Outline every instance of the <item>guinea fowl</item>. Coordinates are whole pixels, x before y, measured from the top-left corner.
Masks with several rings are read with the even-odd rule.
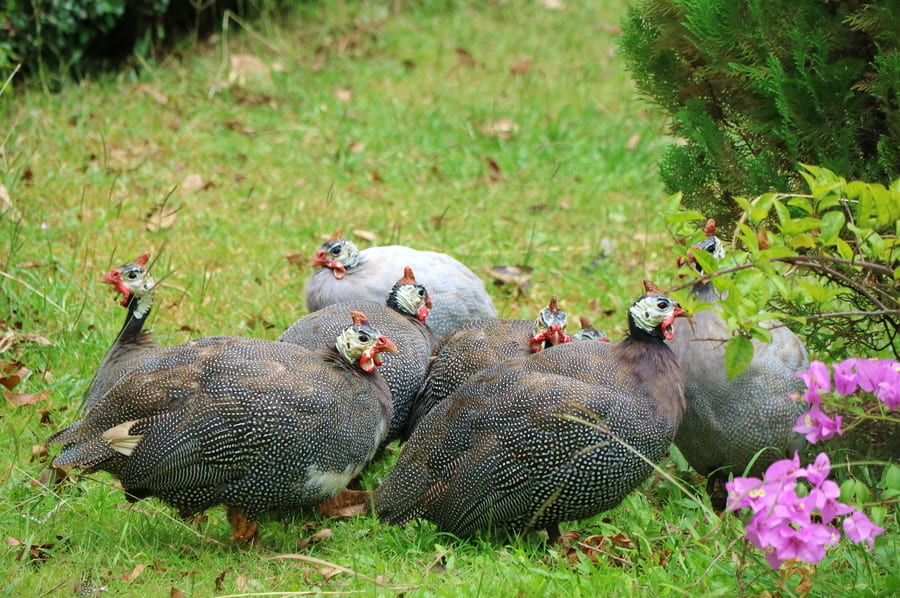
[[[106,353],[93,377],[82,404],[82,410],[86,412],[92,409],[111,387],[126,373],[138,364],[146,353],[159,347],[151,340],[151,334],[141,330],[152,308],[155,283],[146,266],[151,254],[144,253],[133,260],[104,274],[100,280],[115,287],[122,295],[121,305],[127,309],[126,319],[114,342]],[[48,442],[64,445],[76,441],[80,421],[61,430],[49,438]]]
[[[438,339],[457,325],[474,319],[496,317],[497,313],[483,282],[470,270],[457,260],[443,253],[416,250],[405,246],[380,246],[359,250],[352,241],[342,237],[340,228],[318,249],[311,264],[322,267],[313,273],[305,287],[308,311],[315,311],[332,304],[362,299],[382,303],[386,289],[390,288],[396,278],[396,274],[405,266],[412,267],[421,283],[427,288],[434,303],[429,319],[429,326]]]
[[[371,460],[387,431],[392,411],[390,390],[373,368],[381,363],[381,352],[397,350],[395,345],[367,322],[363,313],[352,313],[353,325],[346,328],[329,348],[314,350],[287,343],[233,337],[222,343],[212,336],[162,350],[126,375],[89,414],[92,429],[104,430],[86,441],[94,446],[79,459],[67,463],[91,470],[108,470],[119,478],[129,501],[155,496],[178,509],[185,518],[218,504],[226,504],[236,540],[247,540],[255,536],[257,515],[267,511],[288,511],[321,502],[339,492]]]
[[[597,340],[605,342],[609,342],[609,339],[603,331],[595,328],[587,317],[581,315],[580,320],[581,329],[572,335],[572,340]]]
[[[617,343],[583,342],[561,344],[526,357],[510,358],[478,373],[425,416],[402,451],[394,467],[374,495],[374,509],[382,521],[402,525],[419,516],[435,522],[439,529],[463,537],[490,526],[520,530],[546,528],[551,541],[559,538],[559,522],[584,518],[614,507],[653,471],[649,463],[663,459],[685,407],[680,367],[663,340],[671,337],[671,322],[684,312],[647,280],[644,295],[629,308],[629,335]]]
[[[765,449],[756,459],[748,475],[760,476],[772,462],[790,456],[805,445],[803,437],[791,429],[804,408],[803,404],[790,398],[791,393],[804,393],[805,385],[795,373],[809,368],[808,354],[802,342],[789,329],[774,322],[767,324],[772,335],[771,345],[753,338],[754,356],[750,364],[738,377],[728,380],[724,363],[724,343],[731,335],[725,322],[715,310],[709,309],[698,312],[689,319],[675,323],[676,338],[669,344],[680,363],[685,377],[686,411],[674,442],[690,465],[701,474],[708,477],[708,490],[713,508],[723,510],[726,505],[725,482],[731,472],[742,476],[746,468],[761,450]],[[717,260],[725,256],[723,245],[715,235],[715,221],[709,220],[704,230],[707,238],[692,249],[709,251]],[[718,297],[710,282],[697,282],[690,291],[697,300],[716,304]]]
[[[378,302],[361,300],[332,304],[300,318],[281,335],[277,340],[312,348],[318,348],[328,344],[328,339],[333,337],[345,327],[346,314],[353,310],[366,313],[371,324],[394,341],[399,349],[399,353],[385,355],[383,364],[379,371],[387,383],[392,393],[394,415],[384,445],[399,437],[405,439],[404,431],[416,396],[424,381],[433,342],[432,334],[426,324],[431,302],[428,292],[424,286],[417,283],[412,268],[406,267],[403,271],[403,277],[396,281],[390,289],[386,301]]]
[[[414,409],[409,421],[409,432],[432,409],[435,404],[449,395],[472,375],[502,360],[513,357],[529,355],[550,346],[571,341],[571,337],[566,334],[567,314],[558,308],[555,295],[546,307],[542,308],[535,320],[496,318],[474,320],[460,325],[446,334],[433,349],[424,383],[415,401]]]

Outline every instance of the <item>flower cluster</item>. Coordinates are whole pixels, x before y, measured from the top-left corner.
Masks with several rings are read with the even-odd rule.
[[[892,410],[900,408],[900,363],[891,359],[876,360],[859,358],[851,358],[833,366],[834,390],[840,396],[852,394],[858,390],[872,394]],[[820,440],[826,440],[834,436],[842,434],[840,414],[832,418],[821,411],[822,396],[832,392],[832,379],[828,367],[822,361],[814,361],[806,372],[797,373],[805,382],[807,390],[801,397],[812,406],[810,410],[799,417],[794,426],[794,431],[804,435],[809,443],[814,444]]]
[[[795,453],[794,458],[778,461],[768,468],[763,479],[753,478],[736,478],[725,485],[729,493],[727,509],[733,511],[742,508],[750,508],[753,514],[744,537],[752,544],[763,551],[770,566],[776,570],[784,560],[793,559],[814,563],[824,558],[826,546],[835,544],[841,537],[836,525],[838,517],[843,517],[842,526],[847,538],[856,543],[867,542],[872,550],[875,537],[885,530],[872,523],[864,513],[839,501],[839,486],[827,478],[831,468],[827,454],[820,453],[814,463],[804,468],[800,466],[799,456]],[[804,497],[797,493],[798,481],[804,477],[811,486]]]

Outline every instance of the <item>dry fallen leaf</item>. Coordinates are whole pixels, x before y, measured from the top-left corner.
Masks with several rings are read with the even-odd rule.
[[[3,393],[11,407],[18,407],[26,405],[33,405],[50,397],[50,390],[46,390],[39,393],[32,394],[28,394],[5,391]]]
[[[344,489],[336,495],[324,501],[319,504],[319,510],[322,515],[329,517],[354,517],[365,513],[366,506],[371,497],[371,492],[367,491],[360,491]]]
[[[496,161],[489,157],[486,157],[485,159],[488,166],[489,178],[491,182],[495,182],[502,179],[502,173],[500,168]]]
[[[493,122],[487,123],[481,127],[482,133],[490,137],[496,137],[503,140],[509,140],[518,130],[518,125],[508,118],[503,118]]]
[[[501,285],[506,284],[514,285],[522,289],[527,289],[530,285],[530,277],[534,269],[529,266],[496,266],[490,270],[491,277],[495,279],[495,284]]]
[[[634,150],[638,145],[641,139],[641,134],[635,132],[629,139],[626,144],[626,150],[630,151]]]
[[[170,590],[170,598],[184,598],[185,595],[184,592],[174,587],[173,586]]]
[[[474,58],[470,52],[465,49],[461,47],[457,47],[456,50],[457,63],[462,66],[467,67],[475,67],[476,63]]]
[[[167,95],[160,89],[154,85],[143,83],[137,85],[138,90],[154,99],[159,105],[167,105],[169,100]]]
[[[9,194],[7,189],[4,185],[0,184],[0,214],[12,209],[12,202]]]
[[[23,379],[27,377],[31,371],[24,367],[23,363],[17,360],[12,362],[7,362],[0,364],[0,385],[4,386],[7,390],[11,390],[17,386]]]
[[[540,4],[541,4],[546,8],[550,10],[562,10],[566,8],[566,5],[560,0],[539,0]]]
[[[169,204],[158,205],[154,210],[147,214],[146,229],[150,232],[154,232],[158,230],[170,228],[175,224],[176,218],[177,208]]]
[[[139,563],[130,573],[120,576],[121,582],[126,584],[130,583],[140,576],[143,571],[147,566]]]
[[[531,57],[525,56],[519,59],[510,69],[511,73],[515,75],[523,75],[527,73],[530,69],[532,61]]]
[[[226,574],[233,571],[233,568],[230,567],[225,569],[218,575],[214,581],[214,588],[216,592],[222,592],[222,585]]]
[[[336,99],[343,102],[351,102],[353,95],[351,89],[347,88],[341,88],[336,91],[335,94]]]
[[[179,190],[186,192],[209,189],[212,185],[212,183],[208,181],[204,181],[203,177],[199,174],[195,173],[187,176],[179,186]]]
[[[231,68],[228,77],[228,83],[238,85],[244,88],[248,83],[265,84],[271,84],[271,79],[270,68],[261,60],[255,56],[247,54],[233,54],[229,57]]]
[[[362,229],[354,229],[352,232],[354,236],[361,238],[370,242],[373,242],[377,239],[376,234],[370,231]]]

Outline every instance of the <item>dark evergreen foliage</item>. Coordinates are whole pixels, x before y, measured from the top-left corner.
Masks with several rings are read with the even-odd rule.
[[[670,192],[683,191],[685,205],[723,221],[732,221],[740,210],[732,198],[774,191],[792,191],[804,188],[797,163],[817,164],[849,177],[888,184],[900,171],[900,0],[641,0],[629,10],[620,44],[638,88],[671,114],[673,133],[683,140],[666,151],[660,168],[664,183]]]

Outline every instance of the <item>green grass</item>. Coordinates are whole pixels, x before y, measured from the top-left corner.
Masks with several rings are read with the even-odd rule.
[[[1,344],[0,365],[19,359],[32,373],[15,391],[51,394],[35,406],[0,406],[1,524],[3,535],[27,545],[3,544],[0,596],[71,595],[75,583],[106,586],[111,596],[163,596],[175,587],[189,596],[306,592],[420,596],[668,596],[803,595],[807,580],[811,596],[881,596],[899,590],[897,529],[893,512],[873,554],[843,542],[820,565],[773,574],[753,549],[746,551],[736,519],[708,517],[693,499],[657,475],[613,511],[571,526],[584,536],[626,534],[634,546],[609,549],[616,558],[567,558],[535,537],[489,535],[459,542],[423,522],[395,529],[370,518],[327,520],[312,512],[264,521],[259,548],[233,546],[222,508],[209,511],[207,521],[188,526],[154,499],[130,507],[107,474],[95,474],[50,487],[35,482],[46,476],[47,458],[32,459],[32,447],[75,418],[81,394],[125,316],[98,280],[99,273],[148,250],[158,259],[153,272],[166,276],[150,326],[165,345],[212,333],[274,338],[304,312],[301,290],[309,273],[283,259],[290,253],[310,254],[333,229],[369,231],[377,244],[399,243],[451,253],[488,281],[492,266],[523,265],[534,269],[528,289],[489,286],[503,316],[530,318],[554,293],[570,316],[587,315],[614,338],[624,331],[624,308],[641,292],[640,279],[652,276],[662,288],[675,284],[673,238],[666,233],[661,212],[664,197],[655,165],[667,140],[664,119],[636,95],[616,51],[616,25],[625,8],[617,2],[567,1],[563,10],[520,0],[498,3],[315,3],[281,22],[255,23],[249,33],[231,22],[227,34],[185,49],[161,63],[44,93],[30,86],[7,88],[0,98],[1,180],[13,205],[0,218],[0,338],[10,335],[11,344]],[[231,56],[252,55],[269,68],[264,77],[229,82]],[[337,573],[323,565],[278,555],[300,555],[334,563],[358,573]],[[368,472],[373,486],[388,469],[381,463]],[[175,209],[174,218],[153,218],[160,205]],[[305,544],[325,527],[334,534]],[[511,72],[526,59],[531,61],[524,73]]]

